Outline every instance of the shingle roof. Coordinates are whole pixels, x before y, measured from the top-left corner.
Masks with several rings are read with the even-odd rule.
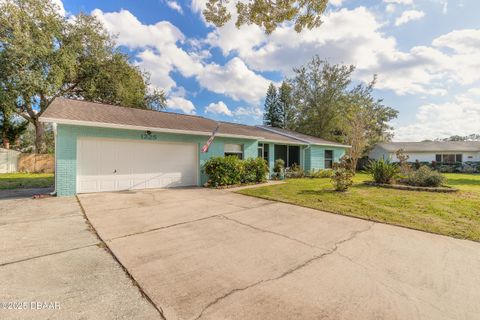
[[[324,145],[333,146],[345,147],[349,147],[351,146],[341,144],[341,143],[329,141],[324,139],[308,135],[285,129],[263,126],[258,126],[259,128],[287,136],[303,141],[310,144]]]
[[[199,116],[160,111],[156,111],[123,107],[91,102],[61,98],[57,98],[44,112],[41,117],[41,121],[96,126],[115,126],[133,129],[137,128],[164,131],[187,131],[196,134],[210,135],[215,128],[219,125],[218,135],[231,136],[241,136],[253,138],[266,141],[295,144],[306,144],[310,143],[331,145],[336,144],[325,140],[300,134],[296,138],[289,133],[272,131],[265,128],[213,120]]]
[[[390,152],[394,152],[400,149],[402,149],[407,152],[453,152],[462,151],[466,152],[470,151],[472,152],[476,152],[480,151],[480,142],[470,141],[458,141],[444,142],[433,141],[429,142],[397,142],[381,143],[376,145]]]

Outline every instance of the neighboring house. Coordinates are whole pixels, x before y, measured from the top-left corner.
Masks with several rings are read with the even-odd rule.
[[[18,151],[13,150],[9,149],[0,148],[0,173],[12,173],[17,172],[18,168],[18,163],[19,157],[21,153]]]
[[[376,145],[369,155],[369,158],[377,160],[382,159],[390,159],[394,162],[398,160],[394,153],[399,149],[403,149],[405,154],[409,156],[409,162],[426,162],[430,163],[433,161],[444,164],[450,164],[470,162],[480,162],[480,142],[469,141],[461,141],[457,142],[451,141],[453,142],[397,142],[381,143]]]
[[[200,186],[208,180],[202,169],[203,163],[213,156],[236,155],[240,158],[262,157],[266,160],[271,172],[275,160],[281,158],[289,167],[295,162],[306,170],[329,168],[344,155],[348,146],[289,131],[258,126],[252,126],[216,121],[198,116],[121,107],[103,104],[57,98],[40,117],[40,121],[54,123],[55,133],[56,173],[56,190],[58,195],[72,195],[77,193],[184,186]],[[200,151],[218,125],[218,129],[214,140],[206,154]]]

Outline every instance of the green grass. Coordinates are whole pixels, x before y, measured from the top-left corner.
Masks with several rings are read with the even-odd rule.
[[[0,190],[12,189],[25,188],[35,188],[50,187],[54,185],[54,177],[53,173],[9,173],[5,174],[0,174]]]
[[[339,214],[351,216],[425,231],[460,238],[480,241],[480,175],[462,174],[446,174],[448,180],[447,184],[461,190],[456,193],[437,193],[389,189],[363,185],[362,181],[371,180],[367,174],[361,173],[356,175],[354,185],[345,193],[334,192],[329,179],[290,179],[283,184],[241,190],[237,193],[273,200],[285,202]]]

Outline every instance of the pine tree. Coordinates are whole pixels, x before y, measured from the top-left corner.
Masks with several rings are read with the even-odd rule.
[[[285,129],[294,129],[295,110],[294,109],[292,95],[291,96],[292,89],[290,85],[285,81],[283,81],[279,89],[278,96],[279,103],[281,114],[281,119],[282,123],[281,127]]]
[[[265,125],[273,127],[282,127],[282,117],[277,89],[273,83],[271,83],[268,89],[265,101],[264,124]]]

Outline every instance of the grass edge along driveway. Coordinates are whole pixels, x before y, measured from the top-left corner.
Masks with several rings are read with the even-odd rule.
[[[403,190],[389,189],[365,185],[361,182],[372,179],[366,174],[360,173],[354,177],[354,185],[345,193],[334,192],[329,178],[312,179],[308,178],[298,179],[289,179],[283,184],[247,189],[236,191],[241,194],[308,207],[328,212],[370,220],[458,238],[480,241],[480,175],[462,174],[446,174],[447,184],[461,190],[456,193],[439,193]]]
[[[0,190],[7,190],[25,188],[37,188],[50,187],[54,185],[54,173],[2,173],[0,176]]]

